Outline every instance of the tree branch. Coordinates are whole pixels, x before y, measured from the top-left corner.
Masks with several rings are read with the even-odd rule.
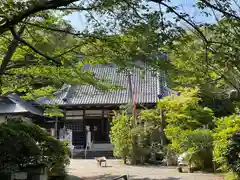
[[[56,56],[54,56],[54,58],[58,58],[71,52],[75,52],[73,51],[79,47],[79,45],[76,45],[72,47],[68,50]]]
[[[172,13],[174,13],[177,17],[185,22],[198,32],[199,34],[202,38],[205,43],[208,44],[208,40],[207,39],[201,30],[193,23],[188,20],[182,15],[181,15],[170,6],[162,1],[163,0],[150,0],[153,2],[158,3],[164,6],[169,9]]]
[[[223,15],[235,18],[236,20],[240,20],[240,17],[238,16],[225,11],[218,7],[217,7],[210,3],[206,0],[201,0],[206,6],[215,10],[217,10],[217,11],[222,13]]]
[[[31,49],[36,53],[51,61],[57,65],[57,66],[61,66],[61,63],[55,59],[49,56],[44,54],[40,51],[38,50],[29,43],[27,42],[19,36],[18,35],[15,31],[14,28],[11,28],[10,30],[15,39],[20,42],[27,46]]]
[[[131,8],[132,8],[133,12],[135,13],[138,18],[143,19],[143,17],[139,14],[137,9],[135,8],[133,4],[131,4],[128,0],[124,0],[125,3]]]
[[[209,46],[211,44],[215,44],[228,47],[232,48],[236,50],[240,51],[240,48],[236,47],[237,46],[232,46],[231,44],[223,42],[215,41],[210,40],[209,42],[208,40]]]
[[[235,4],[238,8],[240,11],[240,6],[236,0],[233,0]]]
[[[37,61],[22,61],[24,62],[20,62],[13,64],[12,64],[6,67],[6,70],[9,70],[15,68],[19,68],[26,67],[30,65],[36,65],[37,63]]]
[[[4,72],[7,66],[11,60],[11,59],[17,48],[19,44],[18,40],[14,37],[13,38],[13,39],[10,43],[8,47],[8,50],[5,55],[1,64],[0,69],[0,78],[1,76]],[[16,36],[20,37],[22,33],[23,33],[26,26],[24,25],[26,24],[22,24],[17,34],[15,31]]]
[[[1,14],[1,19],[4,19],[0,21],[0,34],[1,34],[9,30],[15,25],[19,23],[24,19],[30,16],[35,13],[42,11],[51,9],[55,9],[62,6],[66,6],[74,2],[76,2],[79,0],[38,0],[38,2],[34,1],[27,9],[23,10],[20,12],[16,13],[10,17],[9,18],[2,15]]]
[[[51,31],[60,32],[60,33],[64,33],[76,36],[84,35],[82,33],[78,33],[72,32],[68,30],[55,28],[49,27],[44,26],[37,24],[26,22],[25,24],[33,26],[44,29]]]
[[[91,34],[86,34],[78,32],[73,32],[68,30],[62,29],[53,28],[44,26],[37,24],[26,22],[27,26],[28,25],[34,26],[39,28],[44,29],[51,31],[57,32],[64,33],[71,35],[81,37],[79,36],[83,37],[87,37],[95,39],[97,39],[105,41],[110,41],[110,39],[106,38],[108,36],[104,37],[103,35],[101,36],[99,36]]]
[[[223,79],[236,90],[239,92],[240,90],[231,80],[229,80],[227,76],[224,75],[226,74],[222,74],[222,73],[217,71],[215,67],[209,64],[208,66],[211,68],[212,68],[213,71],[217,74]]]
[[[86,8],[88,7],[82,7],[75,6],[71,7],[60,7],[53,10],[59,10],[63,11],[66,10],[81,11],[89,11],[94,9],[96,7],[92,7]]]

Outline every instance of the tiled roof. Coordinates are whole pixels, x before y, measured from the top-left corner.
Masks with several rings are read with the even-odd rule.
[[[42,112],[38,109],[33,106],[30,102],[23,101],[17,94],[10,94],[6,97],[11,101],[3,104],[0,104],[0,114],[20,113],[24,113],[29,112],[36,115],[43,116],[43,112]]]
[[[0,114],[6,114],[19,113],[23,113],[28,112],[27,110],[18,104],[1,104],[0,107]]]
[[[120,72],[114,67],[93,67],[92,70],[97,78],[106,80],[111,83],[115,85],[121,86],[122,88],[116,90],[108,91],[101,91],[97,89],[91,85],[73,85],[71,86],[67,85],[55,94],[56,97],[51,99],[47,98],[42,98],[37,101],[41,104],[47,104],[70,105],[95,105],[99,104],[103,105],[112,104],[126,104],[131,102],[129,91],[129,84],[128,77],[126,72]],[[159,94],[162,94],[165,96],[172,94],[173,92],[163,84],[159,84],[160,82],[160,78],[150,70],[144,72],[144,74],[138,69],[136,68],[132,70],[131,78],[133,90],[135,97],[137,103],[155,103],[159,98]],[[163,88],[164,92],[162,93],[160,91],[160,86],[164,86]]]
[[[18,95],[14,93],[15,94],[12,94],[8,95],[8,98],[17,105],[20,106],[25,109],[29,112],[36,115],[43,116],[43,112],[37,108],[33,106],[34,105],[30,102],[25,101],[20,98],[20,96],[18,96]]]

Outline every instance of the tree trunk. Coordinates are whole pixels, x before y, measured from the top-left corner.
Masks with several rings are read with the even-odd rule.
[[[164,111],[163,112],[162,107],[160,110],[161,118],[160,133],[161,138],[161,142],[162,146],[168,145],[167,144],[167,140],[166,136],[164,132],[165,124],[166,124],[165,120]]]
[[[0,67],[0,94],[2,94],[2,88],[3,84],[2,80],[2,76],[4,73],[8,65],[11,60],[13,55],[16,51],[19,44],[19,43],[16,38],[13,37],[13,39],[10,43],[8,47],[8,49],[4,57]],[[22,35],[24,31],[26,26],[25,25],[24,23],[23,25],[21,25],[17,34],[19,35],[17,36],[21,36]]]

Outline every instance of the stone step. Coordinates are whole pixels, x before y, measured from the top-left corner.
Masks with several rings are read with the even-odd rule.
[[[103,156],[107,158],[108,159],[114,158],[113,153],[113,151],[94,151],[91,150],[87,151],[86,155],[86,159],[94,159],[95,157],[99,157]],[[85,151],[77,151],[79,152],[73,151],[73,159],[85,159]]]
[[[93,151],[113,151],[113,147],[112,144],[108,143],[103,143],[99,144],[97,143],[93,143],[91,149]]]

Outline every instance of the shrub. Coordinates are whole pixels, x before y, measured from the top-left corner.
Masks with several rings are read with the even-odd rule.
[[[64,176],[66,175],[65,168],[69,161],[69,157],[70,153],[66,143],[58,140],[51,136],[37,125],[31,123],[27,123],[15,121],[11,121],[0,125],[1,130],[0,132],[0,136],[2,132],[1,140],[5,143],[0,143],[0,150],[11,153],[7,155],[10,156],[0,165],[7,166],[10,162],[12,168],[11,172],[15,172],[17,170],[14,166],[21,167],[32,165],[45,164],[49,171],[49,175],[53,175]],[[9,144],[9,142],[14,142],[14,144]]]
[[[36,141],[26,133],[22,131],[23,132],[17,132],[7,127],[1,126],[0,127],[0,172],[4,174],[4,173],[8,173],[15,172],[29,164],[36,164],[40,161],[40,157],[41,153],[40,148],[36,145]]]
[[[159,142],[155,142],[152,138],[152,134],[156,131],[156,129],[148,128],[139,124],[140,125],[133,126],[133,118],[127,115],[125,111],[124,111],[120,114],[115,114],[112,123],[110,134],[111,143],[113,144],[114,148],[114,155],[123,159],[126,164],[127,160],[133,165],[136,164],[142,164],[148,160],[150,159],[151,153],[152,152],[159,153],[160,149],[163,147],[159,148]]]
[[[200,104],[201,99],[197,97],[198,89],[185,89],[180,96],[174,96],[166,97],[159,101],[156,109],[145,110],[140,113],[139,118],[143,123],[145,125],[140,125],[132,127],[132,122],[131,118],[127,117],[126,113],[116,115],[113,121],[111,132],[111,141],[115,148],[114,153],[118,156],[124,159],[128,157],[140,159],[148,155],[150,150],[156,155],[160,151],[164,152],[164,146],[154,146],[154,144],[159,144],[166,145],[168,140],[172,141],[166,154],[173,160],[175,159],[175,153],[181,154],[186,151],[193,152],[192,158],[198,166],[200,168],[210,168],[212,165],[212,142],[213,144],[212,132],[206,128],[212,129],[214,126],[214,118],[212,110],[206,107],[203,108]],[[136,141],[136,137],[140,137],[141,139]],[[164,129],[164,132],[160,132],[160,130]]]
[[[238,133],[236,134],[234,134],[232,138],[231,137],[230,142],[227,148],[227,149],[224,154],[227,161],[227,164],[230,170],[235,174],[238,179],[240,179],[240,158],[239,154],[240,150],[240,134]]]
[[[234,134],[238,133],[240,128],[240,117],[236,115],[232,115],[232,116],[225,117],[216,119],[216,127],[214,130],[214,158],[216,161],[219,167],[218,169],[222,171],[228,171],[229,169],[229,167],[227,159],[228,149],[231,142],[230,140]]]
[[[229,172],[225,174],[224,175],[224,180],[239,180],[239,177],[238,179],[237,175],[230,171],[231,172]]]
[[[57,140],[53,137],[49,136],[47,138],[46,136],[45,142],[41,144],[42,155],[43,157],[43,164],[44,162],[47,166],[49,170],[49,176],[58,176],[65,177],[66,175],[65,167],[69,164],[70,160],[69,161],[70,154],[69,149],[66,142]]]
[[[127,116],[126,112],[122,112],[122,114],[115,114],[114,119],[113,117],[112,124],[110,134],[110,140],[114,147],[114,155],[123,159],[126,164],[127,158],[131,156],[132,148],[132,141],[131,124],[130,120]]]
[[[157,161],[161,161],[164,159],[165,153],[163,143],[167,143],[165,134],[160,131],[161,127],[161,125],[164,129],[166,125],[165,122],[162,126],[162,118],[160,109],[149,109],[145,110],[142,110],[139,115],[139,119],[140,119],[143,125],[142,130],[143,131],[138,133],[143,135],[142,136],[146,139],[145,146],[149,149],[150,155],[147,160],[149,159],[151,163],[156,163]]]
[[[185,137],[181,137],[183,138],[180,142],[181,149],[182,151],[186,151],[192,153],[191,162],[193,162],[194,163],[196,167],[203,169],[210,169],[212,168],[212,164],[213,154],[212,156],[213,146],[212,148],[213,140],[212,133],[210,130],[204,129],[196,129],[198,130],[191,131],[188,133],[187,133]]]

